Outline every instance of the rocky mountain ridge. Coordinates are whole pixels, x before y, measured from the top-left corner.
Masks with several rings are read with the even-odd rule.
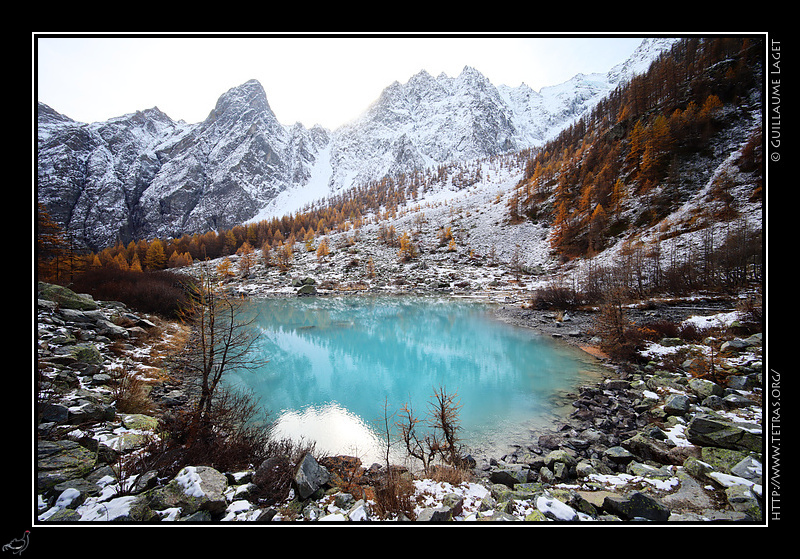
[[[167,237],[228,228],[255,218],[284,214],[299,209],[303,204],[371,180],[456,161],[496,155],[539,145],[577,118],[620,83],[646,68],[675,39],[646,39],[630,59],[604,75],[578,75],[567,82],[536,92],[524,84],[514,88],[492,85],[479,71],[468,67],[455,79],[444,75],[434,78],[423,70],[403,84],[395,82],[356,120],[334,131],[280,123],[270,107],[263,87],[254,79],[224,93],[202,123],[175,122],[155,107],[98,123],[78,123],[40,102],[37,109],[38,156],[37,177],[38,199],[77,243],[94,249],[140,238]]]

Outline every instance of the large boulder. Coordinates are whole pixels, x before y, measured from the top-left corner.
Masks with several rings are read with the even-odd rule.
[[[297,290],[297,296],[312,296],[318,294],[315,285],[305,284]]]
[[[625,440],[621,443],[622,447],[643,460],[655,462],[662,464],[681,465],[687,457],[687,454],[691,454],[691,450],[679,447],[671,446],[664,442],[648,436],[643,433],[638,433],[633,436]]]
[[[735,450],[760,452],[763,444],[763,433],[760,425],[742,422],[736,422],[728,421],[720,417],[709,414],[701,414],[694,417],[686,429],[686,437],[692,443],[701,446],[710,446]]]
[[[56,355],[66,356],[72,363],[87,364],[103,364],[103,356],[99,349],[92,343],[87,342],[73,345],[57,349]]]
[[[705,379],[693,379],[688,382],[689,387],[697,396],[700,401],[704,400],[710,396],[717,396],[721,397],[724,393],[724,389],[721,385]]]
[[[492,483],[505,485],[513,489],[515,485],[527,482],[527,472],[520,467],[506,467],[492,470],[489,476],[489,479]]]

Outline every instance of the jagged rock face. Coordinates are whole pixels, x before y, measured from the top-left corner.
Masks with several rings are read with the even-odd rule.
[[[204,122],[194,125],[174,122],[156,108],[100,123],[83,124],[72,121],[39,103],[39,151],[38,182],[39,198],[48,208],[53,218],[62,223],[78,242],[96,248],[135,238],[148,238],[229,228],[252,217],[258,209],[290,184],[307,180],[317,149],[327,143],[327,133],[315,128],[311,133],[299,125],[286,129],[275,119],[259,82],[251,81],[224,94]]]
[[[333,132],[317,127],[308,130],[299,123],[288,127],[278,123],[261,85],[253,79],[223,94],[204,122],[196,124],[177,123],[156,108],[89,125],[75,122],[40,103],[38,109],[38,198],[76,242],[95,250],[121,241],[223,230],[253,218],[282,192],[295,192],[311,184],[328,184],[324,196],[373,180],[458,161],[485,157],[540,145],[588,110],[621,81],[642,70],[671,40],[645,42],[629,61],[604,75],[578,76],[565,83],[535,92],[524,84],[514,88],[493,85],[476,70],[468,67],[457,77],[433,77],[422,70],[405,84],[394,83],[357,119]]]
[[[53,219],[64,225],[78,243],[85,243],[91,246],[112,244],[117,237],[132,233],[135,229],[134,212],[139,197],[149,187],[160,167],[158,153],[159,145],[180,133],[180,127],[156,108],[100,123],[88,125],[74,122],[40,103],[38,109],[38,199],[47,206]]]
[[[224,94],[204,122],[193,128],[176,143],[160,152],[161,167],[148,188],[142,195],[139,206],[139,230],[151,236],[229,228],[252,217],[260,206],[283,190],[293,177],[293,163],[289,156],[290,134],[278,122],[270,108],[263,90],[258,82],[251,81]]]

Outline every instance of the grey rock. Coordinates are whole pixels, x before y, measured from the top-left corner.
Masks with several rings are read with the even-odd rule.
[[[627,464],[633,460],[634,460],[635,456],[630,452],[626,449],[620,446],[615,446],[608,449],[604,452],[604,456],[612,462],[618,464]]]
[[[689,381],[689,387],[698,397],[701,401],[711,396],[717,396],[721,397],[724,393],[724,389],[719,385],[713,382],[703,379],[693,379]]]
[[[305,284],[297,290],[296,294],[299,296],[309,296],[318,294],[315,285]]]
[[[330,475],[327,469],[318,463],[314,457],[310,454],[306,454],[301,460],[297,467],[293,482],[301,499],[306,499],[316,492],[319,488],[326,484],[330,481]]]
[[[439,507],[433,508],[429,507],[421,510],[417,517],[417,521],[422,522],[442,522],[451,520],[452,516],[449,507]]]
[[[509,488],[513,488],[515,484],[518,484],[527,482],[527,471],[520,468],[502,468],[493,470],[490,472],[489,479],[493,484],[502,484],[508,486]]]
[[[763,472],[762,463],[752,456],[748,456],[739,462],[731,468],[731,473],[737,476],[754,482],[761,483]]]
[[[726,488],[725,492],[728,502],[735,511],[746,513],[755,520],[760,520],[762,515],[761,511],[761,507],[758,499],[749,486],[738,484],[730,487]]]
[[[168,508],[181,507],[183,515],[191,515],[198,511],[206,511],[213,516],[224,512],[227,506],[227,502],[224,493],[228,485],[225,475],[211,467],[203,466],[194,467],[190,466],[182,469],[166,486],[154,489],[143,494],[147,497],[149,507],[154,510],[163,510]]]
[[[665,412],[669,415],[685,415],[690,409],[690,401],[687,395],[681,394],[674,394],[669,397],[664,406]]]
[[[603,502],[603,509],[607,512],[628,520],[639,518],[654,521],[665,521],[669,519],[670,511],[665,505],[656,499],[644,493],[635,491],[626,496],[618,495],[606,496]]]

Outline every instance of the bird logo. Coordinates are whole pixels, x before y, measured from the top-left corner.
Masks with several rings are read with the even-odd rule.
[[[2,549],[4,551],[10,551],[15,554],[19,555],[28,547],[30,531],[26,530],[24,533],[23,537],[14,539],[10,542],[4,545]]]

